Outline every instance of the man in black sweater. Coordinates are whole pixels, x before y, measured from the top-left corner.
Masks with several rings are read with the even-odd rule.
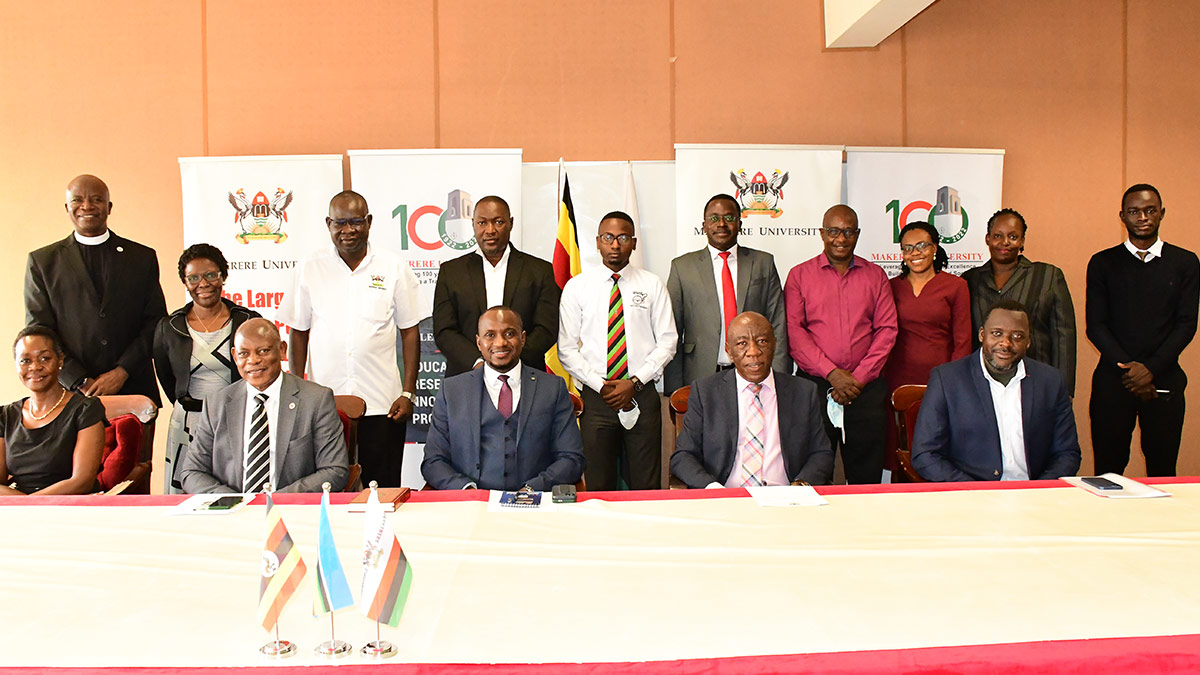
[[[1124,193],[1119,216],[1129,233],[1128,241],[1093,255],[1087,269],[1086,324],[1088,337],[1100,352],[1100,361],[1094,373],[1089,411],[1096,473],[1123,473],[1129,459],[1134,423],[1140,423],[1142,447],[1148,476],[1174,476],[1184,420],[1186,377],[1179,364],[1179,355],[1196,334],[1200,287],[1200,261],[1194,253],[1159,240],[1158,230],[1165,213],[1158,190],[1149,184],[1135,184]]]

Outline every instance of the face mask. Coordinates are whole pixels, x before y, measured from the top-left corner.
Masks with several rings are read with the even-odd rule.
[[[618,411],[618,419],[622,426],[627,430],[631,430],[634,426],[639,418],[640,414],[640,409],[638,406],[636,401],[633,401],[633,409]]]
[[[834,427],[841,430],[842,442],[845,443],[845,439],[844,406],[836,402],[832,397],[832,388],[827,393],[827,416],[831,423]]]

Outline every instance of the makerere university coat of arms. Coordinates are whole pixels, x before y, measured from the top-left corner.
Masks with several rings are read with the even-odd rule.
[[[243,188],[228,194],[228,199],[235,211],[234,221],[239,225],[241,230],[235,239],[244,244],[252,240],[272,240],[277,244],[287,239],[287,234],[282,231],[283,224],[287,222],[287,209],[293,199],[293,193],[277,187],[274,198],[270,199],[260,190],[251,200],[247,200]]]
[[[747,177],[745,169],[730,173],[730,178],[736,188],[735,196],[742,207],[742,216],[755,215],[768,215],[774,219],[784,213],[780,203],[783,198],[783,186],[787,183],[789,174],[775,170],[769,180],[761,171],[756,173],[752,179]]]

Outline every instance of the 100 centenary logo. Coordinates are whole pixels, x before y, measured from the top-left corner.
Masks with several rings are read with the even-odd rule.
[[[936,205],[923,200],[915,200],[900,208],[900,199],[894,199],[886,204],[884,211],[891,214],[893,222],[893,242],[899,243],[901,229],[910,222],[909,217],[914,211],[928,211],[927,222],[935,227],[940,236],[941,243],[950,244],[960,241],[968,232],[969,220],[967,210],[962,206],[958,190],[949,186],[943,186],[937,190]]]

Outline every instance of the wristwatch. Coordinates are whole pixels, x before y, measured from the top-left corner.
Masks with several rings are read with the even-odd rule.
[[[639,393],[644,389],[644,385],[637,376],[633,376],[635,377],[630,378],[633,383],[635,388],[635,392]]]
[[[407,399],[411,402],[415,402],[415,393],[407,391],[403,391],[400,396]]]

